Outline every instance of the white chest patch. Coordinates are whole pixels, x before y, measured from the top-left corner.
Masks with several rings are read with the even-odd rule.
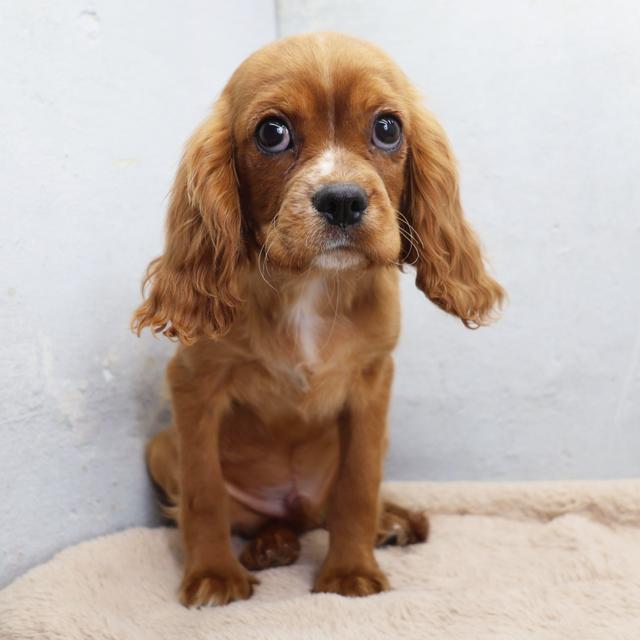
[[[324,283],[322,278],[317,277],[310,279],[291,308],[289,314],[289,323],[295,334],[297,347],[306,362],[312,363],[318,359],[318,341],[323,321],[319,315],[317,309],[320,298],[324,293]]]

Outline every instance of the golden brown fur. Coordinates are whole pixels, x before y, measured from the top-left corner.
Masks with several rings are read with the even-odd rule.
[[[502,288],[486,273],[479,245],[462,214],[455,162],[441,127],[424,109],[416,92],[393,62],[372,45],[337,34],[315,34],[282,40],[256,52],[237,69],[209,117],[190,139],[176,178],[169,209],[165,252],[150,265],[146,278],[147,297],[133,318],[138,333],[146,326],[182,342],[167,369],[176,424],[153,438],[146,453],[150,472],[170,503],[183,533],[187,561],[180,599],[189,606],[249,597],[257,580],[244,568],[257,569],[295,561],[298,552],[297,533],[323,525],[330,531],[330,549],[315,581],[314,590],[364,596],[389,587],[373,556],[374,545],[392,540],[404,544],[426,539],[426,518],[392,504],[379,504],[379,487],[387,436],[386,417],[393,374],[391,355],[399,333],[398,270],[405,264],[416,265],[416,285],[436,304],[471,327],[486,323],[503,296]],[[358,183],[369,197],[363,220],[344,232],[331,227],[310,204],[315,191],[325,183]],[[274,156],[258,150],[253,134],[264,116],[286,117],[294,137],[294,147]],[[394,114],[402,123],[402,146],[390,153],[371,146],[371,122],[381,112]],[[254,536],[238,561],[230,550],[230,532]]]

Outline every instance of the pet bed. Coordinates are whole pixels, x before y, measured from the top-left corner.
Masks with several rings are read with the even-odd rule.
[[[431,520],[430,540],[425,544],[381,549],[375,552],[393,587],[390,592],[366,598],[345,598],[332,594],[309,594],[312,577],[326,551],[327,534],[320,530],[304,536],[300,560],[293,566],[263,571],[253,598],[224,607],[187,610],[178,603],[176,592],[181,576],[180,546],[175,528],[135,528],[88,541],[61,552],[44,565],[35,568],[0,592],[0,639],[5,640],[225,640],[424,639],[574,639],[638,640],[640,636],[640,480],[602,482],[509,484],[449,483],[389,483],[384,492],[399,502],[428,510]]]

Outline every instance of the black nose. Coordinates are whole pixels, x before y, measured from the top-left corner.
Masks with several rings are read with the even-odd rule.
[[[368,202],[367,195],[361,187],[353,183],[334,183],[325,185],[318,189],[312,199],[313,206],[321,213],[329,223],[344,228],[359,222],[367,207]]]

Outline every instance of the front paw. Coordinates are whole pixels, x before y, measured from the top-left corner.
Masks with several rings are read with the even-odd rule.
[[[238,568],[231,570],[204,570],[189,572],[185,575],[180,588],[180,602],[187,607],[198,607],[210,605],[225,605],[233,601],[248,598],[253,594],[253,585],[260,582],[242,567],[238,564]]]
[[[345,596],[359,597],[377,594],[390,588],[388,580],[382,571],[377,568],[367,568],[368,569],[342,570],[332,570],[322,571],[315,582],[313,592],[320,593],[334,593]]]

